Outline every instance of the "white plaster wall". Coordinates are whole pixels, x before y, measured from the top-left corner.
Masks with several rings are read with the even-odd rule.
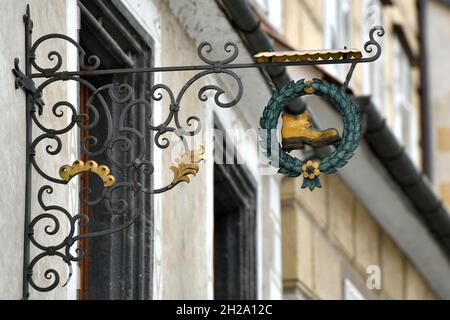
[[[0,156],[0,160],[7,165],[1,168],[2,183],[0,187],[0,241],[1,245],[0,264],[0,299],[21,299],[24,219],[25,161],[25,96],[22,90],[14,90],[14,78],[11,72],[14,58],[18,56],[21,60],[20,67],[24,69],[24,29],[22,16],[25,12],[26,4],[30,4],[32,17],[34,21],[34,40],[43,34],[55,32],[66,33],[69,16],[76,19],[75,0],[39,1],[6,0],[2,4],[3,14],[0,23],[0,38],[5,45],[0,52],[0,98],[4,105],[3,115],[0,119],[1,142],[4,149]],[[50,115],[49,110],[54,103],[60,100],[67,100],[67,94],[71,92],[71,102],[76,106],[75,94],[76,86],[68,83],[57,83],[44,93],[46,104],[45,114],[39,119],[49,127],[62,127],[69,121],[66,116],[56,119]],[[76,287],[62,288],[61,286],[67,276],[67,268],[59,259],[48,258],[35,268],[34,279],[41,284],[45,284],[47,280],[43,278],[43,271],[53,267],[60,271],[62,282],[58,289],[46,295],[38,294],[31,289],[31,298],[45,299],[74,297]],[[62,136],[63,147],[61,152],[50,161],[48,156],[43,157],[42,148],[38,148],[36,158],[44,170],[57,177],[59,167],[70,162],[76,157],[77,151],[75,134]],[[53,194],[46,196],[48,203],[60,205],[72,212],[76,212],[77,205],[76,198],[76,181],[65,187],[55,187]],[[64,60],[63,69],[68,61],[74,67],[74,48],[68,49],[67,44],[59,40],[50,46],[43,44],[41,49],[37,51],[37,61],[43,65],[50,66],[47,56],[48,51],[55,49],[61,53]],[[42,212],[37,203],[36,192],[45,183],[33,173],[32,204],[33,216]],[[62,216],[61,231],[48,243],[56,243],[65,236],[67,225]],[[43,239],[43,228],[48,221],[36,227],[36,237]],[[35,129],[33,133],[35,137],[40,133]],[[39,251],[32,250],[32,256]],[[70,117],[70,112],[64,112]]]
[[[211,216],[206,213],[212,209],[212,197],[205,185],[212,185],[212,161],[200,164],[199,174],[191,179],[190,185],[179,184],[173,191],[155,196],[154,286],[153,295],[154,299],[176,299],[183,298],[200,299],[212,296],[212,261],[208,258],[212,256]],[[122,1],[155,40],[154,54],[156,66],[192,64],[195,57],[196,48],[179,25],[163,1],[144,1]],[[155,149],[154,155],[155,171],[155,187],[161,187],[168,184],[172,179],[172,172],[169,168],[174,162],[178,149],[173,150],[178,140],[168,133],[167,138],[171,139],[171,146],[165,150]],[[201,85],[206,85],[205,80],[201,80],[183,98],[180,120],[183,125],[188,115],[196,115],[201,118],[203,127],[206,131],[212,123],[211,107],[197,101],[196,95]],[[173,73],[155,74],[155,83],[162,83],[168,85],[176,95],[193,73]],[[160,124],[168,115],[168,100],[164,99],[154,104],[154,124]],[[211,145],[205,141],[209,138],[199,134],[199,140],[195,142],[195,149],[201,144]],[[211,150],[207,149],[207,158],[212,159]]]
[[[0,264],[0,299],[17,299],[21,296],[22,274],[23,221],[24,207],[24,193],[25,177],[24,173],[25,165],[25,102],[23,93],[14,89],[14,77],[10,70],[13,66],[13,58],[24,56],[22,15],[25,10],[25,1],[17,1],[9,0],[3,9],[3,17],[0,21],[0,31],[2,42],[10,44],[0,49],[0,87],[0,100],[4,101],[0,121],[0,127],[3,131],[0,135],[0,142],[3,149],[0,153],[0,160],[3,164],[0,169],[2,180],[0,187],[0,241],[1,245]],[[17,32],[11,32],[12,28]]]
[[[280,219],[279,182],[273,170],[266,170],[260,166],[268,161],[262,160],[258,148],[256,130],[259,126],[259,119],[271,93],[262,78],[258,70],[252,69],[236,71],[241,79],[244,86],[244,94],[239,104],[229,109],[222,109],[215,106],[215,111],[227,132],[235,142],[239,156],[253,174],[258,186],[257,234],[258,254],[258,297],[265,299],[281,299],[281,246],[279,230]],[[183,1],[175,0],[168,0],[169,6],[172,12],[187,31],[188,35],[197,45],[203,41],[209,41],[219,54],[225,42],[232,41],[238,44],[241,53],[235,63],[251,62],[252,60],[238,36],[222,12],[214,1],[200,0]],[[233,92],[234,82],[223,76],[217,80],[229,93]],[[212,211],[207,214],[212,215]]]
[[[258,185],[258,280],[258,298],[281,299],[281,247],[279,231],[279,181],[273,178],[274,170],[269,171],[271,176],[265,176],[266,172],[260,170],[260,159],[258,154],[255,131],[247,130],[259,128],[259,117],[271,94],[258,71],[250,69],[237,71],[244,85],[244,95],[241,101],[236,107],[229,109],[220,109],[214,105],[212,97],[205,103],[198,100],[197,95],[199,89],[202,85],[214,83],[218,84],[228,92],[223,100],[234,98],[235,84],[232,80],[225,77],[209,76],[201,80],[189,90],[183,101],[181,115],[182,122],[189,114],[201,117],[203,131],[194,145],[205,144],[207,151],[207,161],[201,164],[199,174],[191,179],[191,184],[181,184],[171,191],[155,197],[155,246],[154,269],[154,299],[213,299],[213,293],[213,161],[212,146],[213,110],[217,113],[220,120],[231,136],[236,138],[237,151],[246,162]],[[155,65],[162,66],[200,64],[196,48],[203,41],[209,41],[215,50],[211,57],[224,58],[223,46],[228,40],[238,43],[241,52],[237,62],[250,62],[251,58],[246,51],[240,39],[214,1],[204,0],[191,0],[187,1],[173,0],[122,0],[155,40]],[[172,172],[168,168],[173,161],[170,149],[162,152],[155,151],[155,172],[160,172],[160,176],[155,175],[155,186],[166,184],[172,179]],[[187,72],[156,74],[156,81],[179,89],[194,73]],[[167,114],[168,104],[164,102],[155,105],[155,120],[158,124]],[[243,135],[249,133],[249,142]]]

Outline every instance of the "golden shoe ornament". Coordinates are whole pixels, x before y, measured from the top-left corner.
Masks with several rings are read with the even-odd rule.
[[[314,128],[311,122],[311,116],[307,111],[299,115],[294,115],[285,113],[282,117],[282,144],[283,150],[287,151],[303,149],[305,144],[309,145],[312,147],[321,147],[338,143],[341,139],[336,129],[319,130]]]

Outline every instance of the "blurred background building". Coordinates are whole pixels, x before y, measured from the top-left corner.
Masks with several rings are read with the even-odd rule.
[[[283,49],[330,48],[354,47],[368,37],[369,29],[376,25],[383,25],[387,32],[382,41],[384,55],[379,61],[358,69],[351,86],[355,97],[370,96],[370,101],[360,100],[366,122],[365,141],[359,156],[367,152],[364,162],[368,162],[368,158],[376,158],[383,168],[376,165],[372,170],[359,168],[355,160],[342,175],[328,177],[324,190],[313,193],[298,190],[292,180],[283,180],[282,195],[283,280],[284,296],[290,298],[327,298],[331,299],[362,298],[425,299],[444,297],[434,289],[434,272],[425,271],[433,258],[419,257],[427,253],[427,246],[422,247],[412,227],[396,205],[405,201],[405,212],[418,217],[417,223],[424,225],[434,240],[438,242],[443,254],[448,256],[448,212],[432,193],[434,189],[446,202],[446,153],[445,142],[449,137],[446,127],[449,119],[444,102],[450,93],[447,74],[450,69],[444,57],[447,36],[449,7],[447,1],[408,1],[352,0],[288,1],[255,1],[266,32],[272,36],[276,45]],[[348,68],[333,66],[321,69],[321,77],[343,83]],[[367,290],[366,278],[372,266],[379,266],[381,273],[381,290]],[[387,173],[384,179],[378,179],[383,173]]]
[[[22,91],[15,90],[11,70],[15,57],[24,57],[22,16],[29,2],[34,22],[34,38],[56,31],[76,39],[88,54],[97,54],[102,62],[101,68],[192,65],[201,63],[197,55],[197,46],[208,40],[214,50],[208,54],[214,59],[227,57],[222,47],[228,40],[237,43],[240,50],[236,63],[252,61],[252,56],[261,51],[349,48],[362,49],[373,26],[382,25],[387,33],[381,40],[384,55],[375,63],[359,65],[348,89],[363,114],[363,138],[355,156],[339,173],[322,178],[323,189],[301,190],[301,179],[285,178],[269,168],[258,147],[256,132],[262,111],[273,93],[291,80],[319,78],[342,86],[348,70],[347,66],[271,68],[264,73],[255,68],[237,71],[244,85],[244,94],[239,104],[230,109],[218,108],[210,91],[207,101],[199,101],[198,91],[205,85],[218,84],[226,91],[221,99],[234,100],[237,88],[235,81],[226,75],[214,74],[200,79],[187,91],[179,110],[182,124],[192,115],[198,116],[203,126],[195,145],[205,144],[207,158],[189,184],[181,184],[169,192],[145,198],[139,221],[125,232],[79,243],[87,254],[67,286],[60,285],[48,294],[31,290],[31,298],[40,299],[438,299],[450,299],[450,220],[448,208],[450,200],[450,115],[446,103],[450,97],[450,62],[446,59],[450,26],[450,2],[442,0],[89,0],[6,0],[4,18],[0,22],[0,39],[9,45],[2,49],[0,74],[1,98],[7,108],[0,119],[1,142],[4,149],[0,156],[3,183],[0,187],[0,299],[20,299],[22,284],[25,141],[25,97]],[[142,96],[153,85],[164,84],[178,92],[194,72],[170,72],[126,77],[106,76],[89,79],[98,87],[113,82],[127,82]],[[87,182],[82,179],[58,188],[45,199],[68,209],[73,214],[83,212],[90,215],[92,228],[113,224],[116,219],[97,209],[79,203],[77,190]],[[43,152],[36,156],[50,174],[57,175],[60,166],[83,157],[79,144],[85,132],[77,130],[63,137],[63,152],[53,157]],[[44,96],[48,107],[63,99],[84,111],[91,92],[74,81],[57,82]],[[319,128],[342,128],[342,121],[333,106],[319,97],[308,97],[297,103],[299,108],[307,107]],[[155,168],[151,183],[158,187],[171,181],[175,144],[166,149],[148,148]],[[44,271],[53,267],[65,278],[68,272],[63,260],[48,258],[32,272],[37,282],[49,283]],[[73,71],[78,67],[76,47],[57,39],[56,45],[63,58],[62,68]],[[152,98],[152,122],[162,123],[169,113],[169,102]],[[57,118],[49,108],[44,108],[43,121],[53,126],[70,121],[70,111]],[[54,47],[46,43],[36,57],[42,65],[53,66],[46,56]],[[223,151],[231,163],[222,164],[213,152]],[[37,177],[33,179],[33,189],[37,192],[44,182]],[[33,198],[33,215],[41,212],[39,205]],[[34,232],[43,233],[44,225]]]

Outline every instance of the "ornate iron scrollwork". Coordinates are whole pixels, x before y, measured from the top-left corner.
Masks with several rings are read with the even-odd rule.
[[[225,43],[224,50],[228,57],[222,60],[211,60],[208,56],[212,51],[212,46],[206,41],[198,46],[197,54],[204,64],[191,66],[129,68],[106,70],[99,69],[101,62],[96,55],[89,56],[75,40],[63,34],[47,34],[32,42],[32,23],[29,6],[24,16],[26,48],[25,53],[25,72],[20,71],[18,58],[14,62],[15,88],[23,88],[26,94],[27,130],[26,204],[25,210],[24,267],[23,299],[28,299],[30,286],[39,291],[46,292],[55,289],[59,284],[66,285],[72,273],[72,263],[80,261],[84,256],[83,248],[76,246],[80,240],[114,233],[125,229],[135,222],[140,212],[130,212],[130,203],[125,199],[117,199],[113,193],[122,188],[133,194],[144,193],[150,195],[162,193],[171,189],[181,182],[190,182],[188,175],[195,175],[199,169],[198,163],[205,158],[203,146],[196,150],[189,143],[188,139],[201,131],[200,118],[190,115],[184,122],[180,120],[180,113],[187,90],[200,79],[212,74],[222,74],[233,79],[237,88],[230,101],[224,101],[225,90],[217,85],[203,85],[198,92],[198,99],[204,103],[208,99],[207,92],[215,92],[214,101],[217,106],[227,108],[235,106],[243,95],[242,81],[233,70],[248,68],[264,68],[274,66],[283,66],[346,63],[352,65],[344,88],[348,85],[356,64],[376,60],[381,53],[381,46],[373,39],[376,31],[380,37],[385,33],[379,26],[371,31],[370,40],[364,47],[369,54],[374,46],[377,50],[372,57],[365,58],[344,52],[335,60],[306,60],[277,62],[233,63],[239,55],[238,45],[231,42]],[[91,200],[89,188],[80,190],[80,202],[92,206],[102,203],[108,214],[124,217],[122,223],[109,229],[78,233],[78,227],[89,225],[89,217],[83,213],[72,213],[60,206],[49,204],[45,197],[54,193],[54,187],[49,184],[64,185],[71,183],[73,175],[88,174],[93,172],[101,178],[104,188],[99,198]],[[153,84],[146,98],[136,98],[133,88],[127,83],[113,83],[96,88],[85,76],[162,72],[197,71],[185,84],[177,94],[166,84]],[[104,137],[101,139],[90,133],[83,137],[80,142],[82,152],[89,160],[85,163],[79,162],[62,167],[58,177],[47,172],[38,162],[37,152],[41,151],[50,157],[60,154],[64,146],[62,136],[77,128],[91,132],[100,122],[100,116],[103,120]],[[167,133],[176,136],[184,147],[184,153],[171,168],[174,178],[164,186],[155,187],[146,183],[154,172],[154,164],[145,156],[149,146],[154,145],[161,149],[167,149],[170,144]],[[89,89],[91,94],[86,103],[88,113],[82,113],[69,101],[59,101],[50,106],[45,106],[44,93],[53,83],[72,81]],[[62,54],[54,49],[46,55],[52,66],[47,68],[39,64],[36,55],[41,44],[55,39],[65,41],[78,49],[80,70],[70,71],[61,70],[64,63]],[[34,276],[35,265],[47,257],[57,257],[67,264],[69,278],[61,284],[61,276],[55,268],[48,268],[43,275],[49,284],[36,283]],[[128,113],[134,108],[145,108],[149,115],[145,122],[145,129],[139,130],[126,123]],[[155,125],[152,114],[153,102],[163,100],[165,96],[169,108],[167,118]],[[55,119],[66,117],[71,120],[60,128],[53,128],[46,125],[41,116],[44,112]],[[33,194],[31,179],[33,170],[47,182],[39,188],[37,194]],[[113,129],[113,119],[108,101],[123,106]],[[36,237],[37,233],[56,239],[56,243],[49,247]],[[105,154],[109,166],[99,166],[91,159]],[[43,213],[33,214],[31,203],[34,195]],[[130,179],[122,182],[118,177],[117,172],[127,172]],[[63,224],[69,225],[63,238],[55,236],[61,233]],[[31,258],[30,249],[32,244],[39,252]],[[153,132],[152,142],[146,138],[146,132]],[[38,136],[33,136],[32,126],[37,128]],[[128,157],[117,158],[117,153],[128,154]],[[38,85],[33,81],[38,78],[44,80]]]
[[[215,91],[214,100],[219,107],[226,108],[236,105],[242,97],[243,89],[242,82],[235,72],[226,69],[227,65],[235,60],[239,53],[237,45],[233,43],[226,43],[224,49],[230,56],[224,60],[214,61],[205,56],[212,51],[211,45],[205,41],[198,46],[198,56],[209,68],[202,70],[187,81],[177,95],[166,84],[156,84],[151,87],[148,99],[135,99],[132,87],[126,83],[119,84],[113,83],[97,88],[79,74],[96,71],[102,62],[96,55],[88,56],[76,41],[62,34],[48,34],[31,43],[32,24],[30,18],[29,7],[24,18],[28,43],[26,65],[27,72],[23,73],[19,67],[19,59],[15,60],[13,72],[16,77],[16,88],[25,88],[27,95],[27,108],[31,121],[27,129],[29,133],[29,163],[39,175],[47,181],[56,184],[68,184],[75,175],[94,173],[102,179],[105,188],[99,199],[89,199],[90,190],[80,190],[80,201],[91,206],[101,203],[111,215],[122,215],[131,209],[126,199],[115,200],[113,196],[114,192],[120,188],[125,188],[134,193],[158,194],[171,189],[181,182],[189,182],[188,174],[195,175],[199,169],[198,162],[204,159],[204,146],[197,150],[192,149],[186,138],[198,134],[201,129],[200,119],[195,116],[188,117],[184,126],[179,116],[183,98],[188,89],[201,78],[211,74],[226,74],[236,81],[238,90],[235,97],[230,101],[221,100],[225,90],[216,85],[206,85],[200,88],[198,95],[199,100],[205,102],[208,98],[207,91]],[[111,234],[125,229],[138,218],[140,212],[132,212],[123,224],[107,229],[77,235],[77,227],[89,225],[89,217],[85,214],[73,214],[60,206],[48,204],[45,195],[54,194],[54,187],[45,183],[37,193],[37,200],[43,213],[33,215],[29,207],[25,252],[29,254],[31,244],[40,251],[35,257],[25,256],[24,269],[24,286],[23,299],[29,297],[28,284],[37,291],[46,292],[55,289],[58,284],[66,285],[69,280],[62,282],[61,275],[54,267],[44,271],[44,279],[48,280],[49,284],[37,283],[33,276],[36,264],[48,257],[58,257],[67,264],[69,271],[69,279],[72,273],[72,264],[83,259],[84,251],[76,244],[82,239]],[[62,166],[58,177],[46,172],[38,162],[36,155],[41,144],[49,157],[59,155],[63,148],[63,135],[76,128],[90,130],[99,125],[100,115],[106,119],[106,139],[102,142],[95,136],[90,134],[82,138],[80,145],[83,153],[89,158],[105,153],[112,169],[91,160],[86,162],[78,160],[71,165]],[[56,119],[64,117],[68,111],[70,122],[59,128],[51,128],[41,120],[42,109],[46,107],[42,98],[45,90],[53,84],[62,81],[73,81],[88,88],[92,93],[86,103],[89,113],[81,113],[70,101],[59,101],[51,106],[47,113]],[[157,187],[146,185],[142,176],[151,176],[154,172],[154,164],[144,157],[150,143],[161,149],[167,149],[171,143],[165,134],[174,134],[181,142],[186,151],[171,168],[175,177],[165,186]],[[77,74],[60,71],[64,61],[60,52],[54,51],[49,52],[47,58],[54,63],[52,67],[43,67],[37,61],[36,53],[41,43],[55,39],[63,40],[75,46],[79,54],[81,72]],[[125,120],[131,108],[147,108],[150,115],[146,121],[146,130],[154,132],[154,141],[147,141],[145,133],[127,125]],[[153,101],[162,101],[164,96],[168,98],[169,111],[166,119],[155,125],[152,116]],[[34,235],[43,234],[49,237],[55,237],[62,232],[62,223],[69,225],[68,231],[60,242],[48,247]],[[107,100],[123,106],[117,125],[113,129],[113,119]],[[118,171],[127,171],[132,178],[128,181],[117,181],[112,172]],[[115,154],[129,152],[132,147],[139,150],[136,156],[131,156],[126,160],[116,158]],[[41,133],[35,137],[31,136],[32,125],[37,127]],[[46,79],[36,87],[33,79],[39,77]],[[30,176],[26,184],[31,184]],[[38,71],[32,74],[32,68]],[[71,248],[76,248],[74,255]]]

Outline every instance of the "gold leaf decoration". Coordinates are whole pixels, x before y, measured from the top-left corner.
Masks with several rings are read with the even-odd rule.
[[[360,50],[354,49],[342,49],[338,50],[314,50],[292,51],[266,52],[262,52],[253,56],[257,62],[273,62],[296,61],[306,61],[329,60],[333,60],[348,59],[353,60],[362,59],[362,54]]]
[[[59,173],[60,177],[66,182],[75,176],[83,172],[92,172],[97,174],[102,180],[105,187],[110,187],[115,185],[116,181],[115,177],[110,174],[110,170],[107,166],[103,165],[98,166],[97,162],[91,160],[86,162],[86,163],[80,160],[75,160],[72,165],[65,165],[60,168]]]
[[[311,84],[314,82],[312,81],[305,81],[305,86],[304,91],[309,95],[311,95],[315,93],[315,89],[311,87]]]
[[[188,175],[191,174],[195,176],[198,173],[199,169],[198,163],[203,160],[205,160],[205,150],[202,144],[198,150],[188,150],[177,160],[177,164],[170,167],[174,174],[174,177],[172,181],[169,186],[169,188],[172,188],[178,184],[178,183],[183,182],[189,183],[190,181]]]

